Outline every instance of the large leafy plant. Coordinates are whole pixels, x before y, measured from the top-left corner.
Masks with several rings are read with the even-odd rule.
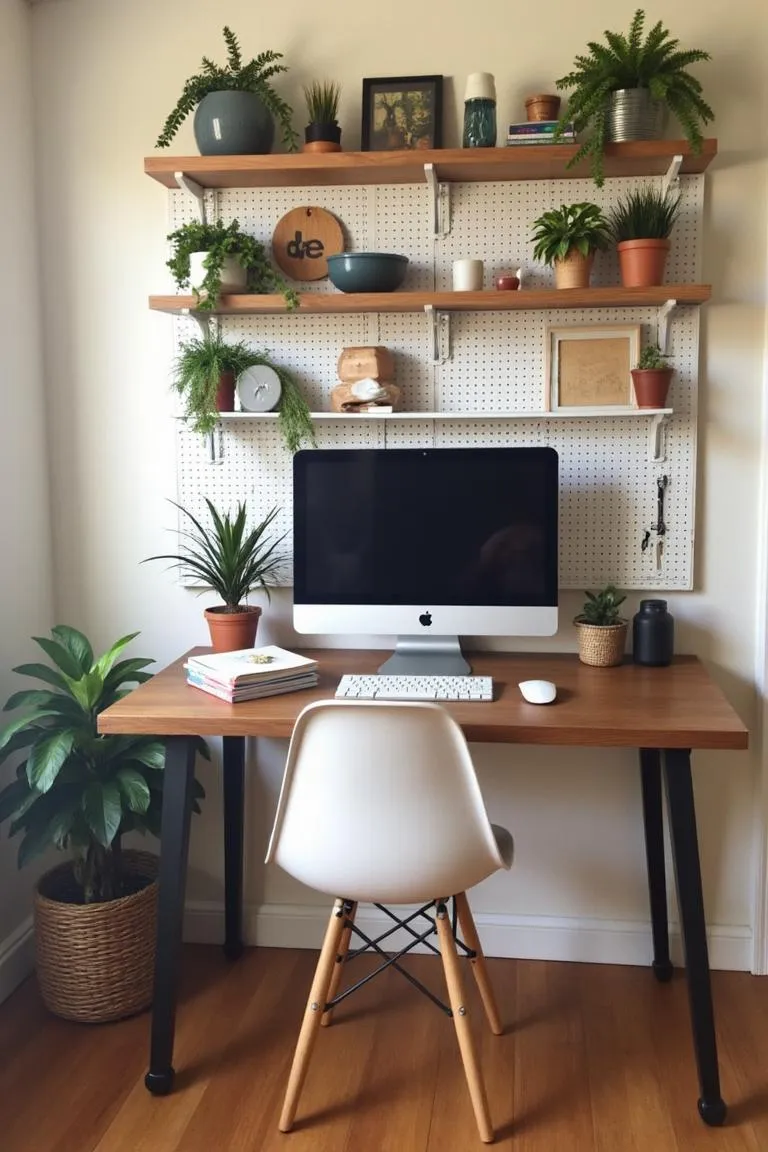
[[[229,27],[224,26],[223,34],[227,49],[227,63],[223,68],[204,56],[201,62],[201,72],[189,78],[176,105],[167,118],[155,146],[163,148],[168,147],[186,118],[207,94],[225,90],[236,90],[256,93],[281,126],[283,144],[290,151],[295,151],[298,145],[298,136],[291,124],[292,109],[275,91],[269,81],[273,76],[287,71],[287,67],[276,62],[283,58],[281,53],[267,51],[244,63],[238,40]]]
[[[608,248],[610,238],[607,222],[598,205],[587,202],[568,205],[543,213],[534,223],[535,230],[532,238],[535,243],[534,258],[548,265],[566,258],[574,250],[586,257],[595,250]]]
[[[670,38],[669,32],[659,20],[643,39],[645,12],[637,9],[627,35],[605,30],[606,43],[588,42],[589,53],[576,56],[573,70],[555,82],[558,88],[572,90],[558,125],[559,133],[572,121],[578,133],[590,127],[592,133],[582,144],[567,166],[572,166],[585,157],[591,157],[593,178],[601,186],[604,178],[603,157],[607,136],[607,118],[608,98],[612,92],[624,89],[647,88],[652,98],[666,105],[677,118],[693,151],[700,152],[702,143],[701,126],[714,119],[713,111],[703,98],[701,84],[687,69],[692,64],[710,59],[709,53],[701,50],[679,50],[679,40]]]
[[[639,239],[665,239],[669,237],[678,214],[680,203],[680,196],[673,196],[663,192],[651,185],[646,185],[640,189],[629,193],[612,209],[608,222],[611,235],[616,243]]]
[[[138,633],[122,637],[97,659],[87,638],[73,627],[54,626],[50,638],[34,637],[52,663],[20,664],[14,672],[41,681],[46,687],[19,691],[8,699],[4,710],[26,709],[0,731],[0,762],[19,750],[24,754],[13,781],[0,792],[0,822],[10,820],[10,836],[21,835],[18,856],[19,868],[50,847],[68,851],[74,856],[74,875],[85,903],[109,901],[125,894],[120,838],[131,831],[159,833],[164,764],[164,744],[152,736],[98,735],[96,725],[97,714],[127,694],[130,686],[152,678],[145,668],[154,661],[143,658],[116,659]],[[204,789],[195,781],[194,806],[197,812]],[[200,740],[197,748],[207,757],[207,746]]]
[[[625,601],[626,597],[620,594],[615,586],[609,584],[603,589],[595,593],[588,591],[585,594],[587,598],[581,613],[576,618],[576,622],[598,626],[614,626],[623,622],[619,614],[619,607]]]

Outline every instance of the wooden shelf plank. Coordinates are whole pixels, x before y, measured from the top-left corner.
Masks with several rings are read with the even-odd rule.
[[[681,304],[700,305],[711,299],[711,285],[677,284],[646,288],[600,287],[584,289],[540,289],[505,292],[497,291],[467,292],[407,292],[348,294],[338,292],[306,293],[300,296],[299,313],[314,314],[382,313],[419,312],[429,305],[438,311],[505,311],[555,309],[660,306],[670,298]],[[286,314],[285,299],[280,295],[234,295],[222,297],[215,315]],[[152,310],[174,313],[194,312],[195,300],[191,295],[150,296],[149,305]]]
[[[505,181],[589,177],[589,162],[567,170],[566,163],[575,155],[578,145],[563,144],[474,149],[446,149],[382,152],[301,153],[284,155],[208,156],[175,157],[157,154],[144,159],[145,173],[168,188],[177,188],[174,172],[182,171],[206,188],[217,188],[424,183],[424,164],[433,163],[440,181]],[[685,140],[642,141],[609,145],[605,157],[605,177],[664,175],[674,154],[683,154],[682,174],[704,172],[717,153],[717,140],[705,139],[700,154],[694,155]]]
[[[401,411],[389,413],[378,412],[356,413],[338,413],[330,411],[310,412],[311,418],[316,421],[345,420],[395,420],[399,421],[440,420],[474,421],[503,420],[588,419],[597,417],[626,418],[638,418],[673,414],[673,408],[646,409],[606,406],[586,410],[582,413],[557,411],[459,412],[437,411]],[[226,412],[219,414],[219,418],[226,421],[238,419],[251,420],[278,419],[278,412],[257,413],[249,412]]]

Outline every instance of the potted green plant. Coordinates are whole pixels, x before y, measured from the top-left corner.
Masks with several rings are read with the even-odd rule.
[[[291,123],[292,109],[276,92],[269,80],[276,75],[287,71],[287,67],[277,62],[283,58],[281,53],[266,51],[244,63],[237,38],[226,25],[223,34],[227,49],[227,63],[223,68],[204,56],[201,65],[201,71],[186,81],[177,104],[167,118],[155,146],[162,148],[168,147],[185,119],[194,109],[194,133],[199,152],[204,155],[265,154],[272,150],[276,120],[280,123],[283,143],[287,150],[295,152],[299,139]]]
[[[581,202],[544,212],[534,223],[534,258],[554,267],[557,288],[588,288],[595,251],[608,247],[610,239],[607,222],[599,206],[588,202]]]
[[[340,86],[332,82],[314,82],[304,89],[304,93],[310,122],[305,129],[305,142],[301,150],[308,152],[332,152],[341,150],[341,130],[337,121]]]
[[[182,344],[175,364],[174,387],[184,401],[186,418],[195,432],[209,433],[216,423],[219,412],[233,412],[236,377],[245,369],[259,362],[259,357],[242,341],[229,343],[217,329],[207,333],[204,337],[191,339]]]
[[[145,561],[168,560],[181,576],[217,593],[223,602],[205,610],[214,651],[223,652],[253,647],[262,610],[259,606],[246,604],[250,590],[260,588],[270,600],[270,593],[286,562],[286,555],[279,550],[286,534],[272,539],[269,530],[278,513],[276,506],[252,529],[247,529],[247,510],[245,502],[239,504],[234,516],[220,513],[206,496],[205,500],[212,526],[206,526],[188,510],[171,500],[192,527],[177,529],[184,550],[178,554],[154,555]]]
[[[643,348],[637,366],[631,370],[635,395],[638,407],[658,409],[665,408],[673,371],[667,362],[667,358],[660,350],[657,344],[650,344]]]
[[[123,637],[96,659],[88,639],[73,627],[54,626],[50,638],[34,638],[52,663],[22,664],[14,672],[43,682],[43,687],[16,692],[5,703],[5,710],[25,709],[0,730],[0,762],[16,752],[23,754],[14,779],[0,793],[0,822],[10,820],[10,836],[21,835],[17,861],[20,867],[51,847],[71,853],[72,859],[46,872],[35,887],[34,908],[37,975],[44,1002],[55,1015],[92,1022],[116,1019],[146,1009],[152,996],[157,900],[157,858],[153,854],[122,849],[122,837],[129,832],[151,832],[159,836],[165,750],[162,741],[152,736],[98,735],[95,720],[101,711],[128,693],[128,686],[150,679],[148,658],[117,659],[138,633]],[[196,781],[194,807],[205,793]],[[207,758],[208,748],[199,740],[198,748]]]
[[[645,287],[662,284],[670,244],[669,238],[679,211],[680,196],[671,196],[649,184],[619,200],[609,216],[609,228],[617,248],[622,285],[626,287]]]
[[[626,644],[628,622],[619,615],[619,608],[626,598],[610,583],[603,589],[595,593],[585,592],[587,598],[580,614],[573,620],[578,630],[579,658],[585,664],[601,667],[615,666],[622,662]]]
[[[191,287],[198,310],[215,311],[223,294],[248,291],[255,293],[282,292],[289,310],[298,306],[298,297],[271,265],[262,244],[253,237],[241,231],[237,219],[226,225],[220,219],[214,223],[188,222],[168,235],[172,248],[171,256],[167,263],[179,290]]]
[[[693,151],[700,151],[702,143],[701,126],[714,119],[713,111],[703,98],[701,84],[688,70],[690,64],[711,59],[709,53],[699,50],[679,50],[679,45],[659,20],[643,40],[645,12],[637,9],[627,35],[605,31],[606,44],[588,42],[588,53],[576,56],[573,70],[555,82],[558,88],[570,90],[567,106],[558,123],[558,134],[572,121],[577,132],[592,130],[569,163],[569,168],[585,157],[591,157],[592,175],[600,187],[604,178],[603,156],[607,142],[657,138],[661,135],[660,111],[667,107],[677,118]]]

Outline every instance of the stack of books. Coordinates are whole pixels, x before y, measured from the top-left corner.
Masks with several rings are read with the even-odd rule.
[[[185,666],[188,684],[230,703],[235,703],[312,687],[318,683],[317,662],[275,646],[261,647],[189,658]]]
[[[556,120],[534,121],[510,124],[508,129],[507,146],[552,144],[554,140],[554,134],[558,123],[557,119]],[[557,143],[563,143],[575,142],[577,136],[572,123],[567,123]]]

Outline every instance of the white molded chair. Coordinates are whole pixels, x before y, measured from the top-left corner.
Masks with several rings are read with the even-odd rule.
[[[453,896],[461,931],[490,1027],[496,1035],[502,1031],[486,966],[465,891],[500,868],[511,867],[513,841],[507,830],[490,825],[467,745],[461,729],[442,706],[433,703],[331,700],[308,705],[298,718],[292,737],[267,858],[301,881],[335,899],[300,1032],[279,1125],[284,1133],[292,1128],[312,1049],[321,1023],[328,1024],[352,934],[366,938],[353,923],[358,902],[424,905],[421,916],[434,904],[437,935],[462,1059],[481,1140],[493,1141],[493,1132],[464,996],[456,938],[444,902]]]

